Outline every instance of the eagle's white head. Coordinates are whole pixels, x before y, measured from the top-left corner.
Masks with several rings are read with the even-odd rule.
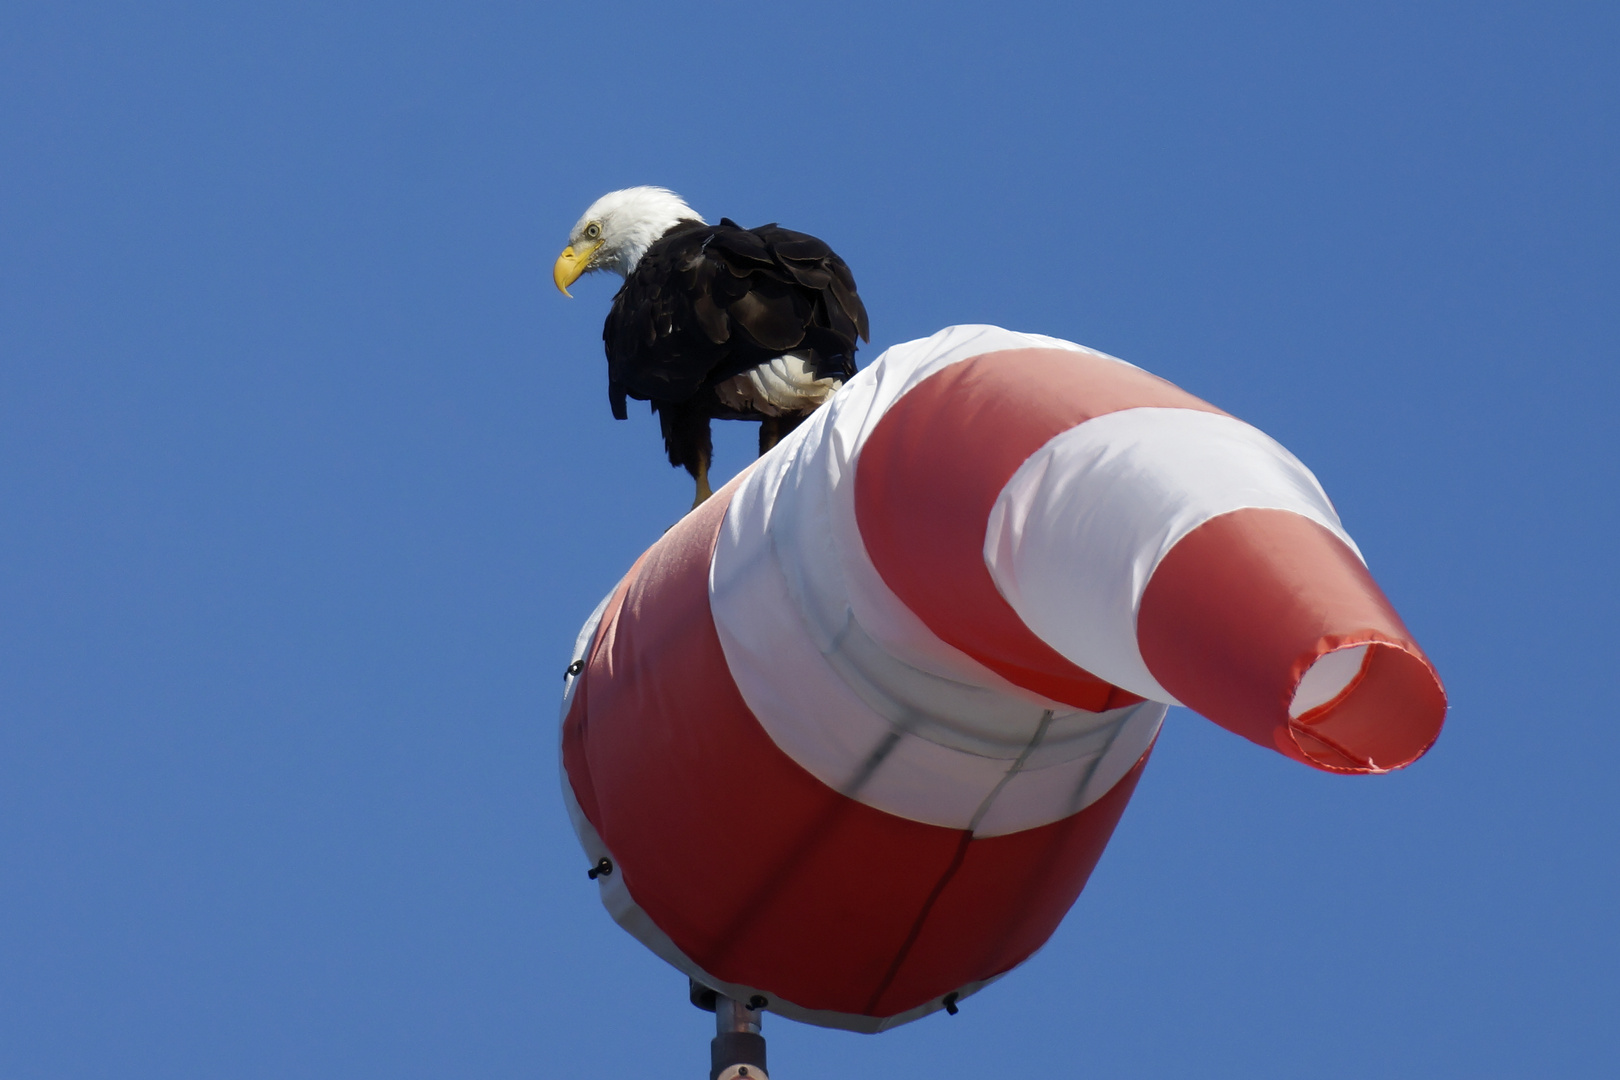
[[[679,196],[663,187],[640,186],[608,193],[595,201],[573,227],[568,244],[554,265],[554,282],[568,296],[567,287],[585,273],[608,269],[624,277],[632,271],[651,245],[674,225],[682,221],[705,223]]]

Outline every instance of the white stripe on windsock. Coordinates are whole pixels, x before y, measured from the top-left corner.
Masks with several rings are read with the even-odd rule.
[[[867,557],[856,522],[853,487],[859,449],[889,406],[907,389],[950,364],[999,349],[1040,347],[1084,351],[1070,343],[988,327],[960,327],[886,351],[741,480],[718,539],[710,576],[711,609],[728,666],[744,701],[779,748],[824,783],[873,808],[931,824],[995,836],[1044,825],[1075,813],[1106,793],[1140,758],[1158,732],[1166,707],[1151,702],[1098,714],[1077,710],[1013,685],[936,637],[892,593]]]
[[[1102,357],[1129,367],[1128,363],[1062,339],[1016,332],[989,325],[952,326],[927,338],[896,345],[884,352],[788,438],[783,456],[803,457],[790,474],[805,503],[801,516],[825,515],[826,522],[814,524],[826,534],[812,544],[804,544],[794,559],[810,588],[800,588],[799,595],[835,597],[886,653],[922,670],[953,679],[969,673],[968,681],[1035,702],[1045,699],[1011,683],[940,639],[892,593],[866,553],[857,521],[854,484],[858,456],[868,437],[894,403],[917,384],[950,366],[987,353],[1013,349],[1052,348]],[[789,465],[772,453],[754,471],[784,469]],[[839,610],[829,610],[819,622],[825,628],[839,625]],[[764,482],[751,477],[745,483]]]
[[[1137,647],[1136,618],[1144,590],[1161,560],[1180,539],[1212,518],[1246,507],[1278,509],[1300,514],[1330,530],[1360,556],[1316,477],[1280,444],[1249,424],[1226,415],[1178,408],[1133,408],[1098,416],[1056,436],[1023,464],[1004,488],[991,512],[984,544],[985,561],[999,591],[1029,628],[1071,662],[1136,695],[1180,705],[1151,675]]]

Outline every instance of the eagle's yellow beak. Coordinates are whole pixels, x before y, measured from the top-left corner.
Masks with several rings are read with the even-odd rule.
[[[556,261],[553,272],[554,282],[563,294],[572,297],[567,288],[580,277],[588,267],[592,256],[601,245],[599,240],[578,251],[571,245],[565,248]]]

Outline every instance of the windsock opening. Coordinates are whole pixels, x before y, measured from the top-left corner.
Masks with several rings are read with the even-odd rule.
[[[1336,771],[1383,772],[1409,764],[1425,752],[1434,739],[1445,708],[1444,696],[1427,662],[1395,644],[1378,642],[1351,646],[1324,653],[1313,662],[1295,690],[1286,732],[1294,746],[1281,748],[1286,753],[1296,750],[1313,764]]]
[[[1442,726],[1447,700],[1437,675],[1355,552],[1320,524],[1290,511],[1250,508],[1214,517],[1186,535],[1161,559],[1142,597],[1136,629],[1141,656],[1156,679],[1180,701],[1232,731],[1315,767],[1334,772],[1380,773],[1410,765],[1433,744]]]

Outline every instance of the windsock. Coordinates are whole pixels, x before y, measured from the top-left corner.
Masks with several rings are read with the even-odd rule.
[[[1136,366],[1069,342],[987,326],[960,326],[888,350],[779,445],[670,530],[644,554],[585,624],[568,671],[561,723],[565,799],[607,908],[624,928],[687,975],[739,1002],[763,996],[771,1010],[807,1022],[871,1033],[954,1004],[1017,965],[1046,941],[1084,886],[1134,789],[1170,704],[1183,704],[1243,737],[1325,771],[1374,774],[1411,764],[1438,736],[1447,703],[1438,676],[1374,581],[1315,476],[1267,435]]]

